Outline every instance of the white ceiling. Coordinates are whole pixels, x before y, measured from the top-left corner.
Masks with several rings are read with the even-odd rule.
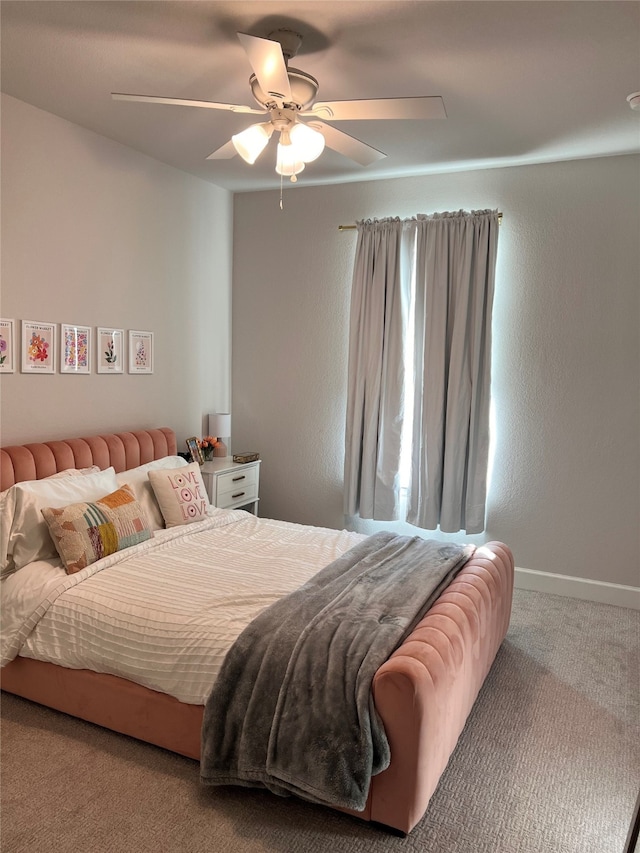
[[[444,99],[447,120],[339,122],[338,128],[387,153],[387,158],[365,168],[328,149],[300,175],[298,186],[629,153],[640,151],[640,111],[631,111],[625,97],[640,89],[640,3],[635,0],[595,0],[591,1],[509,0],[505,2],[442,0],[391,0],[252,2],[91,0],[1,0],[1,91],[119,142],[184,171],[237,192],[280,186],[275,170],[275,136],[254,167],[239,159],[208,161],[206,156],[259,117],[191,107],[112,101],[111,91],[254,105],[247,81],[252,71],[235,32],[240,31],[263,37],[282,26],[301,32],[305,41],[291,65],[311,74],[320,82],[319,101],[438,95]]]

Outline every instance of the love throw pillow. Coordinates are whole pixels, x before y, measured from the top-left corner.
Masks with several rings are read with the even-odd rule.
[[[206,518],[209,500],[198,463],[192,463],[178,469],[152,470],[148,471],[148,477],[161,510],[167,528],[192,523]]]

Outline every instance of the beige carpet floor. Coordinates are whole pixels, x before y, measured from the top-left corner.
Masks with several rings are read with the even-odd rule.
[[[511,628],[424,818],[407,839],[398,839],[356,820],[307,803],[246,789],[202,789],[196,763],[2,693],[0,849],[5,853],[178,853],[383,853],[622,853],[640,781],[640,669],[639,664],[640,612],[538,593],[516,591]]]

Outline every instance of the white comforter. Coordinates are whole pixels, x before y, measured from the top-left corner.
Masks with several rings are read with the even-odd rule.
[[[266,607],[307,581],[311,576],[364,538],[361,534],[298,525],[258,518],[245,512],[210,509],[211,516],[202,522],[157,532],[153,539],[106,558],[68,577],[58,561],[32,563],[2,580],[2,666],[18,655],[48,661],[71,668],[82,668],[121,676],[155,690],[165,692],[186,703],[204,704],[228,649],[247,624]]]

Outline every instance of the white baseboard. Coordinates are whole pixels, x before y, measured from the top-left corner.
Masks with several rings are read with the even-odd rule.
[[[640,610],[640,588],[538,571],[515,567],[515,588],[536,591],[560,595],[606,604]]]

